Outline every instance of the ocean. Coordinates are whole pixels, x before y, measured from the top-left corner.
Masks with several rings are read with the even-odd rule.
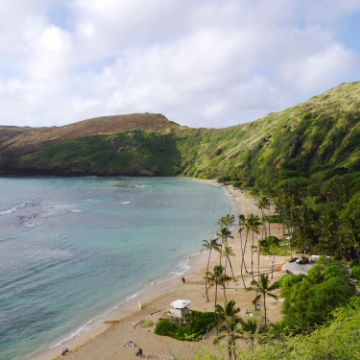
[[[37,352],[56,346],[60,348],[66,346],[65,341],[87,330],[97,317],[120,305],[130,301],[154,281],[179,276],[189,269],[189,255],[200,250],[203,239],[211,239],[216,231],[218,218],[235,209],[232,201],[222,188],[185,178],[170,178],[84,177],[80,178],[0,178],[0,355],[0,360],[18,360],[27,358]]]

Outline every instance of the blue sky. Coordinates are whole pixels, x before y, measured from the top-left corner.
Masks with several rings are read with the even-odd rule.
[[[196,127],[224,127],[254,120],[271,112],[279,111],[344,82],[360,80],[360,0],[354,0],[148,0],[14,0],[0,1],[0,124],[26,126],[58,126],[101,115],[146,112],[162,113],[172,120],[184,125]]]

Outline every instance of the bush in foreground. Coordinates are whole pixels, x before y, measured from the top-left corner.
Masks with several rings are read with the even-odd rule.
[[[176,326],[168,320],[160,320],[157,325],[155,329],[155,333],[162,336],[168,336],[178,340],[193,341],[197,341],[201,340],[204,334],[208,331],[215,326],[215,317],[213,312],[204,312],[192,311],[188,320],[188,325]]]
[[[359,334],[360,314],[360,298],[353,296],[347,305],[336,309],[332,314],[332,321],[327,324],[320,327],[311,333],[306,335],[299,335],[285,338],[283,342],[277,341],[276,343],[263,345],[257,345],[254,350],[248,349],[238,348],[237,353],[237,360],[338,360],[356,360],[360,359],[360,338]],[[207,353],[197,355],[196,360],[224,360],[225,357]]]

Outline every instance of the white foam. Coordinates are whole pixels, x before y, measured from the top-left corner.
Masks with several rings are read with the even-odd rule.
[[[82,333],[89,329],[94,322],[100,318],[98,317],[95,318],[89,321],[82,326],[78,328],[78,329],[71,333],[66,337],[62,339],[57,343],[49,348],[52,349],[56,348],[73,339],[78,336]]]
[[[7,210],[2,211],[1,210],[0,215],[4,215],[12,213],[18,210],[18,207],[15,207],[11,208]]]
[[[130,204],[130,201],[123,201],[120,203],[125,205]]]
[[[26,207],[32,203],[28,202],[24,202],[17,206],[15,206],[11,208],[1,211],[0,210],[0,215],[5,215],[10,214]]]
[[[72,212],[75,213],[80,213],[83,212],[79,209],[72,209]]]
[[[178,271],[174,271],[170,272],[170,277],[172,278],[176,278],[181,276],[187,273],[191,269],[190,262],[190,256],[189,256],[185,259],[180,261],[177,265]]]

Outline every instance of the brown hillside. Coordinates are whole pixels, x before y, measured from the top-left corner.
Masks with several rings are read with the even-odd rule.
[[[58,142],[75,138],[82,136],[89,136],[103,134],[109,134],[123,131],[136,130],[151,130],[160,132],[172,128],[181,128],[176,123],[169,121],[166,117],[161,114],[154,114],[146,113],[144,114],[116,115],[93,118],[72,124],[60,127],[29,128],[13,127],[0,127],[0,156],[6,154],[8,156],[15,152],[18,156],[18,150],[23,154],[33,151],[45,145],[50,145]]]

